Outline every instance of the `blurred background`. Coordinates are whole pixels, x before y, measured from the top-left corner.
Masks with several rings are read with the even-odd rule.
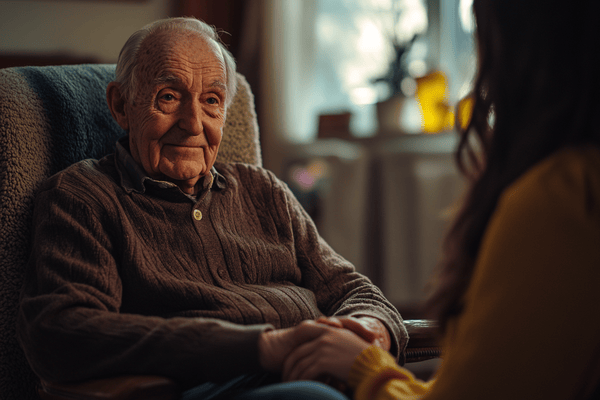
[[[418,305],[424,297],[427,280],[439,260],[441,241],[465,184],[454,167],[453,152],[458,139],[452,125],[456,112],[468,119],[468,102],[459,102],[469,91],[475,66],[470,0],[95,0],[0,1],[0,67],[116,62],[119,51],[129,35],[145,24],[168,16],[196,16],[223,31],[221,36],[238,62],[238,71],[245,75],[254,91],[260,129],[264,165],[286,181],[314,219],[323,237],[338,251],[375,282],[406,317],[418,316]]]

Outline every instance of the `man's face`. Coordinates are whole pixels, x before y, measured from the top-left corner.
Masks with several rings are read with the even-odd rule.
[[[200,177],[208,174],[215,161],[221,140],[225,117],[226,77],[224,60],[216,43],[204,39],[193,32],[168,31],[155,34],[145,40],[140,50],[136,73],[137,81],[132,104],[128,102],[125,106],[128,124],[131,155],[151,177],[176,183],[187,193],[195,193],[194,186]]]

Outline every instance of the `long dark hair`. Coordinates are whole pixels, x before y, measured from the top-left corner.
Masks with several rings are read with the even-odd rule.
[[[431,316],[438,320],[443,332],[449,319],[461,313],[463,296],[470,282],[483,234],[501,193],[529,168],[559,149],[570,146],[600,145],[600,16],[600,2],[596,0],[584,0],[569,2],[554,0],[474,0],[473,9],[475,17],[478,54],[478,69],[472,93],[473,107],[472,117],[467,127],[456,126],[461,134],[456,157],[458,167],[471,183],[462,207],[446,237],[440,271],[434,283],[435,289],[426,304]]]

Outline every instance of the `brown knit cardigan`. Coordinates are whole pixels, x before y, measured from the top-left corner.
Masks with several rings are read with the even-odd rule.
[[[163,188],[150,182],[138,187],[128,181],[127,171],[113,154],[100,160],[84,160],[59,173],[45,183],[36,199],[32,248],[18,322],[19,340],[34,371],[43,378],[59,382],[125,374],[154,374],[170,377],[186,387],[206,381],[220,381],[240,374],[260,371],[257,354],[258,335],[267,327],[284,328],[324,315],[370,315],[381,319],[392,334],[392,351],[398,357],[406,345],[407,336],[398,313],[375,286],[328,246],[318,234],[313,223],[286,186],[271,173],[261,168],[244,164],[215,164],[220,176],[212,187],[193,200],[176,188]]]

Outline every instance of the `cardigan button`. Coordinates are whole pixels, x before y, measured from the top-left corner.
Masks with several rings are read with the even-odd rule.
[[[217,272],[219,276],[223,279],[225,279],[227,275],[225,269],[220,268]]]
[[[201,211],[197,209],[196,208],[193,212],[193,218],[199,221],[201,220],[203,216]]]

